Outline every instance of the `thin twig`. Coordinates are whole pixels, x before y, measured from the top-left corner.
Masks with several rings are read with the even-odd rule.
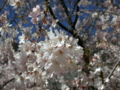
[[[9,80],[2,85],[0,86],[0,90],[2,90],[4,87],[5,86],[9,83],[15,80],[15,78],[13,78]]]
[[[7,2],[7,0],[3,3],[3,4],[1,8],[0,7],[0,11],[1,11]]]
[[[72,22],[70,17],[69,16],[70,14],[64,1],[65,0],[60,0],[61,3],[64,9],[65,14],[66,12],[67,18],[68,20],[70,25],[72,25]]]
[[[113,73],[115,70],[117,66],[120,62],[120,59],[119,59],[112,70],[108,77],[109,80],[110,78],[113,74]]]

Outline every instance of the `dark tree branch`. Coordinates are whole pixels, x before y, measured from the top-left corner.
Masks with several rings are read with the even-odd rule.
[[[2,90],[4,87],[5,86],[9,83],[15,80],[15,78],[13,78],[11,79],[3,84],[3,85],[0,86],[0,90]]]
[[[7,2],[7,0],[3,3],[3,4],[1,8],[0,7],[0,11],[1,11]]]
[[[79,39],[78,44],[79,45],[84,48],[83,42],[79,36],[74,33],[74,30],[70,30],[61,23],[58,21],[57,24],[62,28],[67,31],[72,35],[73,35],[74,38],[78,38]],[[49,0],[46,0],[46,2],[48,6],[47,6],[50,12],[50,13],[55,20],[57,20],[57,18],[54,14],[52,10],[48,1]]]
[[[115,70],[120,62],[120,58],[116,63],[111,72],[107,78],[110,79],[110,78],[113,74]]]
[[[69,16],[70,14],[67,8],[65,2],[64,4],[64,0],[60,0],[61,3],[67,16],[68,18],[69,24],[72,25],[72,22],[70,17]]]
[[[47,6],[50,12],[50,13],[55,20],[57,20],[57,18],[54,14],[51,7],[50,6],[49,2],[47,1],[49,0],[46,0],[46,2],[48,6]],[[71,31],[61,23],[58,21],[57,24],[65,30],[67,30],[69,32]]]
[[[75,20],[72,25],[72,29],[73,27],[74,29],[77,22],[79,16],[80,15],[76,14]],[[76,2],[77,7],[76,12],[80,11],[79,10],[79,8],[77,4],[79,3],[80,0],[77,0],[77,3]]]

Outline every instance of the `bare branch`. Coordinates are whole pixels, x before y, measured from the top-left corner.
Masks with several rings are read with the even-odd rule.
[[[7,0],[3,3],[3,4],[1,8],[0,7],[0,11],[1,11],[7,2]]]
[[[115,70],[120,62],[120,59],[119,59],[113,68],[111,72],[108,77],[109,80],[110,78],[113,74]]]
[[[72,26],[74,29],[77,22],[79,16],[80,15],[76,14],[75,20]],[[80,0],[77,0],[77,3],[76,2],[77,8],[76,12],[79,12],[79,8],[77,4],[79,3]]]
[[[67,16],[68,18],[69,24],[72,25],[72,22],[70,17],[69,16],[70,13],[69,12],[67,8],[65,2],[64,4],[64,0],[60,0],[61,3]]]
[[[4,87],[5,86],[9,83],[15,80],[15,78],[13,78],[9,80],[2,85],[0,86],[0,90],[2,90]]]

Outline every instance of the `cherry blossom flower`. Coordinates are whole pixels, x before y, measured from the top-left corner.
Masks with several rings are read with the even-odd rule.
[[[61,88],[63,90],[70,90],[70,89],[67,85],[63,84]]]
[[[16,7],[20,6],[21,2],[20,0],[9,0],[10,5],[13,6],[15,7],[13,8],[18,8]],[[23,1],[24,0],[22,0],[22,1]]]
[[[43,1],[37,0],[6,0],[0,5],[2,5],[0,9],[1,13],[0,20],[0,63],[0,89],[7,90],[17,90],[15,89],[22,90],[59,90],[70,90],[74,89],[79,90],[86,90],[90,89],[101,90],[115,90],[113,89],[119,90],[120,86],[120,71],[119,64],[116,63],[119,58],[120,52],[120,17],[119,2],[117,3],[113,0],[103,0],[101,3],[100,0],[94,0],[94,2],[91,0],[69,0],[66,5],[66,0],[63,2],[60,0],[41,0]],[[68,32],[71,35],[66,35],[61,29],[61,28]],[[16,47],[14,47],[13,43],[16,43]],[[111,75],[112,68],[114,70]],[[113,68],[114,64],[117,67]],[[17,40],[16,36],[19,35]],[[2,12],[6,12],[3,15]],[[29,23],[30,19],[32,23]],[[67,23],[67,27],[66,25],[63,23]],[[19,32],[23,34],[21,36]],[[11,13],[11,11],[15,13]],[[8,14],[10,11],[10,15]],[[71,21],[71,23],[67,22]],[[32,29],[36,29],[35,31]],[[17,50],[13,49],[17,48]],[[40,32],[43,31],[44,33]]]
[[[96,13],[95,11],[92,15],[93,18],[96,18],[98,15],[97,11]]]
[[[91,4],[91,2],[87,0],[81,0],[78,4],[78,6],[82,5],[85,6],[89,6],[87,5]]]
[[[40,6],[39,5],[35,5],[37,6],[33,8],[32,12],[30,12],[29,17],[32,17],[31,22],[35,23],[36,25],[40,19],[41,20],[44,16],[44,15],[43,11],[40,10]],[[41,15],[41,17],[37,17],[40,16]]]

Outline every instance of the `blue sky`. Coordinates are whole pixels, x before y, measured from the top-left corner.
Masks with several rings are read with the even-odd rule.
[[[16,22],[20,22],[20,18],[19,20],[18,15],[19,14],[15,13],[15,11],[12,6],[7,5],[5,8],[4,6],[4,8],[0,13],[1,14],[6,11],[9,11],[9,16],[8,17],[10,20],[9,24],[10,22],[14,27],[16,24]],[[79,8],[81,11],[81,9],[93,11],[96,10],[102,11],[105,10],[103,7],[99,7],[96,5],[92,4],[90,5],[86,7],[85,7],[81,5]],[[29,22],[28,24],[23,24],[23,26],[28,27],[32,25],[33,27],[32,32],[33,34],[36,30],[35,25],[30,22],[30,21],[32,19],[28,17],[27,19]],[[80,23],[81,22],[83,22],[83,20],[91,16],[89,15],[91,14],[88,14],[84,12],[83,12],[81,16],[79,16]],[[96,22],[94,22],[90,24],[93,25],[92,29],[90,33],[91,33],[90,36],[95,34],[96,28],[95,29]],[[66,20],[61,21],[62,24],[69,29],[71,29],[69,23],[66,22]],[[69,7],[70,9],[74,7],[72,6],[67,2],[65,2],[65,3],[68,9]],[[76,15],[74,15],[71,17],[70,18],[72,21],[73,23],[75,20]],[[43,3],[44,0],[40,2],[40,0],[37,0],[36,6],[38,4],[39,6],[41,2],[43,5],[44,1]],[[0,6],[2,6],[4,4],[5,0],[0,0]],[[119,5],[119,1],[117,0],[115,0],[114,4],[115,3],[117,5]],[[61,18],[58,14],[57,17],[60,21],[62,18],[62,16]],[[82,30],[84,31],[90,26],[84,26],[86,27]],[[56,3],[51,2],[49,3],[52,3],[51,6],[56,5]],[[96,0],[88,0],[89,1],[95,2]],[[101,0],[97,0],[98,2],[99,3],[101,3]],[[24,15],[24,13],[27,13],[25,11],[21,14]],[[69,12],[72,16],[72,12],[70,11]],[[72,0],[70,1],[74,1],[74,2],[78,0]],[[109,31],[111,31],[111,28],[109,28]],[[68,34],[71,34],[67,32],[65,32]],[[34,4],[36,3],[33,3],[34,7],[35,5]],[[65,0],[63,1],[67,1],[69,0]],[[26,9],[29,8],[28,6]],[[76,6],[75,10],[77,8]],[[18,34],[21,35],[21,33]],[[59,10],[58,13],[59,15]],[[106,0],[102,0],[104,1]],[[7,6],[7,10],[6,8]],[[66,31],[65,29],[64,31]],[[32,11],[32,8],[31,9]]]

